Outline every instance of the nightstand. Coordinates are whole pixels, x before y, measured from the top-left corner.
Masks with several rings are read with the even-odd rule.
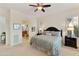
[[[65,46],[67,46],[77,48],[77,38],[65,36]]]

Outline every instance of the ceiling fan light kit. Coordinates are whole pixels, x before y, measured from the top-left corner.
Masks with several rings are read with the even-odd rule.
[[[44,8],[40,6],[36,8],[38,8],[38,10],[42,10]]]
[[[42,3],[38,3],[35,5],[28,5],[34,7],[35,7],[37,8],[33,11],[35,12],[39,10],[42,10],[40,11],[45,12],[44,8],[50,7],[52,5],[43,5]]]

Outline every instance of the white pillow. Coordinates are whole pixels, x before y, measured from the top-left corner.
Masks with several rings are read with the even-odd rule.
[[[51,35],[51,32],[49,31],[44,31],[44,35]]]
[[[60,34],[60,32],[58,31],[52,31],[51,34],[53,36],[59,36]]]
[[[60,32],[58,31],[44,31],[44,35],[48,35],[55,36],[59,36],[60,34]]]
[[[46,33],[46,35],[50,35],[51,37],[51,33]]]

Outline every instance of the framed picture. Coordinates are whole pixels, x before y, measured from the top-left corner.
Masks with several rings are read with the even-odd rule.
[[[20,24],[16,23],[13,24],[13,29],[15,30],[19,30],[21,26]]]
[[[32,32],[35,32],[35,27],[33,27],[31,28]]]

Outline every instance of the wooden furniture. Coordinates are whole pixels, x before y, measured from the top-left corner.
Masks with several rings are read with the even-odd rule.
[[[28,37],[29,36],[27,31],[22,31],[22,37],[26,37],[24,36]]]
[[[60,32],[61,36],[62,38],[62,30],[57,29],[59,28],[53,27],[49,27],[45,30],[43,31],[57,31],[55,32],[60,31],[61,33]]]
[[[72,37],[65,36],[65,46],[67,46],[77,48],[77,39]]]

